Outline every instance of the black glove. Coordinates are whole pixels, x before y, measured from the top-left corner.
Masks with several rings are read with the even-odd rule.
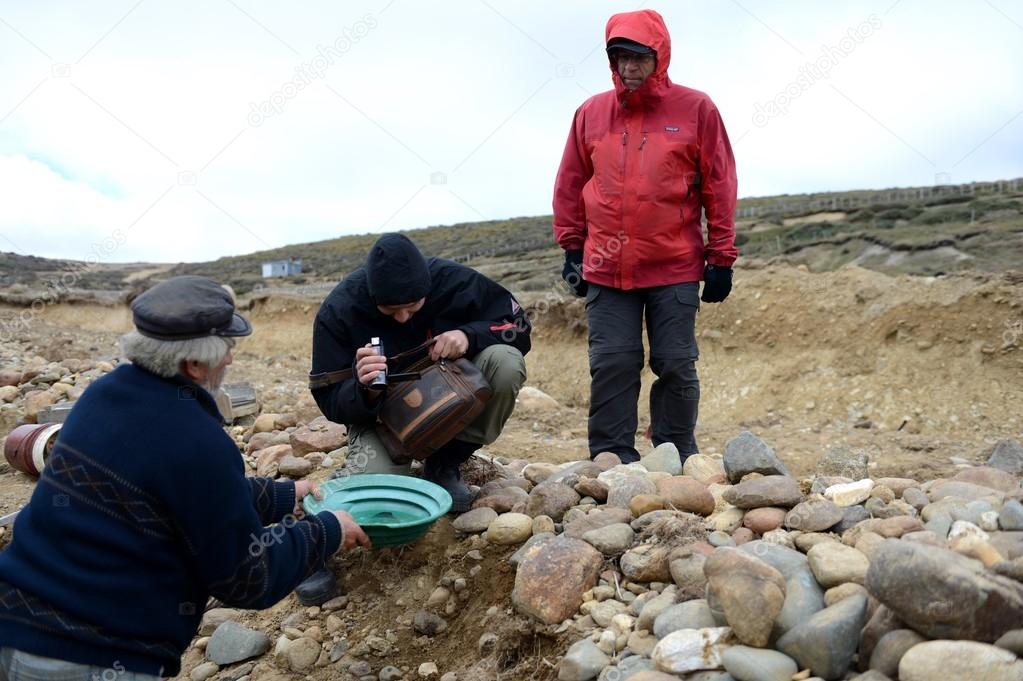
[[[562,278],[576,296],[583,297],[587,294],[588,285],[582,276],[582,268],[583,250],[565,250],[565,261],[562,273]]]
[[[704,286],[701,298],[702,302],[714,303],[723,302],[728,296],[732,287],[732,276],[733,272],[731,268],[708,264],[705,268],[704,275]]]

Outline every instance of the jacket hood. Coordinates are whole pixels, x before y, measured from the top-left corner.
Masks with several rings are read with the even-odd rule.
[[[650,47],[657,52],[657,60],[655,70],[636,91],[630,92],[625,86],[618,74],[614,63],[608,61],[612,73],[614,86],[619,100],[626,101],[640,101],[659,98],[661,91],[671,85],[667,72],[670,62],[671,50],[670,37],[662,16],[654,10],[640,10],[638,11],[615,14],[607,22],[605,34],[605,45],[615,38],[625,38]]]

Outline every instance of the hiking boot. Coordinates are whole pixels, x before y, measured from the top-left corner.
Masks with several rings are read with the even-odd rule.
[[[467,460],[481,445],[458,440],[452,440],[440,448],[424,462],[423,478],[440,486],[448,492],[452,499],[451,513],[463,513],[470,510],[473,496],[468,486],[462,481],[459,466]]]
[[[447,491],[452,499],[451,513],[464,513],[470,510],[473,496],[468,486],[462,481],[458,466],[444,463],[431,463],[435,460],[431,457],[426,462],[423,475],[425,479],[438,485]]]

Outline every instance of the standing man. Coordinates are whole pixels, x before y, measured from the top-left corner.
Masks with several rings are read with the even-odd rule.
[[[313,325],[312,376],[352,368],[352,376],[316,387],[311,391],[322,413],[330,420],[349,426],[349,450],[345,468],[354,473],[409,474],[410,464],[394,464],[374,426],[384,393],[368,387],[388,367],[384,356],[394,356],[433,339],[429,352],[433,360],[467,357],[480,369],[493,390],[482,415],[425,460],[424,477],[444,487],[451,494],[453,512],[469,511],[472,497],[458,470],[477,448],[495,441],[513,411],[517,394],[526,377],[524,355],[530,350],[530,325],[523,309],[506,289],[469,267],[439,258],[425,258],[411,240],[401,234],[385,234],[372,246],[365,265],[343,279],[325,299]],[[376,337],[382,341],[383,356],[371,348],[370,339]]]
[[[734,222],[737,186],[734,159],[721,116],[707,94],[671,83],[667,73],[670,60],[670,39],[662,17],[652,9],[613,15],[606,26],[606,45],[615,89],[589,98],[576,112],[555,184],[553,228],[556,240],[565,251],[564,279],[577,295],[586,297],[591,383],[589,446],[591,457],[609,450],[626,462],[640,458],[635,446],[640,376],[644,360],[642,329],[644,314],[650,345],[650,366],[657,377],[650,394],[653,444],[675,443],[683,460],[698,450],[694,435],[699,403],[699,385],[695,364],[698,354],[694,328],[699,302],[723,302],[731,290],[732,265],[736,257]],[[706,213],[707,239],[705,244],[700,210]],[[706,282],[700,298],[699,280]]]

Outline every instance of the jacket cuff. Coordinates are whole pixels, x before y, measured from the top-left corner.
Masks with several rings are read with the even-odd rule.
[[[733,266],[735,258],[731,258],[714,254],[708,254],[706,257],[706,263],[712,265],[729,268]]]
[[[557,241],[558,245],[565,251],[576,250],[584,250],[585,236],[584,231],[577,234],[574,233],[562,235]]]
[[[477,339],[477,334],[472,324],[467,324],[456,328],[466,334],[468,345],[464,357],[469,358],[474,357],[479,351]]]
[[[324,562],[331,556],[337,552],[344,542],[344,531],[336,515],[330,511],[322,511],[315,516],[323,529],[324,535],[324,552],[323,556]]]
[[[274,522],[279,522],[288,515],[293,513],[297,500],[295,482],[290,481],[273,482],[274,504]]]
[[[363,386],[357,379],[353,379],[354,389],[356,394],[355,398],[360,407],[365,411],[367,416],[371,418],[375,417],[379,411],[383,400],[379,398],[374,405],[369,399],[369,389]]]

